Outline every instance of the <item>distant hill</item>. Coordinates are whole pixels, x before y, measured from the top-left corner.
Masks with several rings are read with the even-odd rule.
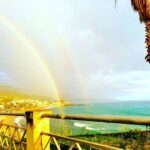
[[[4,85],[0,85],[0,97],[11,99],[12,97],[12,99],[16,98],[21,99],[37,99],[42,100],[42,99],[46,100],[50,100],[50,98],[45,96],[41,96],[30,93],[23,90],[18,89],[10,86]]]

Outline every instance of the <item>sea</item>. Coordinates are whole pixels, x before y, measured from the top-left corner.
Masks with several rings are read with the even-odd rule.
[[[94,103],[83,105],[66,106],[63,108],[66,115],[76,114],[83,115],[110,115],[131,116],[150,116],[150,101],[128,101],[124,102],[116,102],[98,103]],[[71,136],[84,135],[98,134],[105,133],[126,132],[132,130],[149,130],[149,127],[138,125],[133,125],[119,124],[111,123],[95,122],[87,121],[67,120],[52,119],[51,118],[50,123],[51,132],[58,134],[69,135]],[[61,112],[59,108],[54,108],[52,113],[59,114]]]

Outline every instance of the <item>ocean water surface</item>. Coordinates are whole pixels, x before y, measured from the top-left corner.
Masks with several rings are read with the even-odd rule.
[[[64,107],[64,113],[67,114],[73,114],[92,115],[113,115],[132,116],[150,116],[150,101],[143,101],[133,102],[129,101],[131,102],[123,102],[103,103],[99,103],[83,105],[68,106]],[[58,133],[65,132],[70,135],[92,134],[105,133],[120,132],[137,129],[138,130],[145,130],[148,128],[144,126],[134,125],[128,125],[109,123],[94,122],[86,121],[68,120],[64,122],[56,119],[52,119],[50,120],[51,124],[51,128],[52,132]],[[60,111],[58,108],[54,108],[52,113],[60,113]]]

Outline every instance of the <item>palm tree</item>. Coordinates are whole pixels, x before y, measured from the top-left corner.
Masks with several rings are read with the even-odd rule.
[[[146,27],[145,26],[146,32],[146,39],[145,41],[147,50],[147,54],[145,58],[147,62],[148,61],[150,64],[150,0],[131,0],[131,4],[134,10],[138,12],[140,21],[141,23],[144,22]],[[118,0],[115,0],[115,4],[117,1]]]

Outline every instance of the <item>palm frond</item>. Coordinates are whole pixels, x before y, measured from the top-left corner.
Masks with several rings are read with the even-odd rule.
[[[146,42],[147,53],[146,58],[145,56],[146,61],[150,63],[150,0],[131,0],[131,4],[134,10],[138,12],[139,13],[139,17],[140,21],[145,23],[146,35],[146,39],[145,44]],[[116,7],[117,0],[115,0],[115,5]]]
[[[131,0],[131,4],[134,10],[138,12],[139,14],[139,18],[141,22],[146,22],[144,21],[150,20],[150,12],[149,14],[150,8],[150,4],[148,4],[148,1],[150,0]],[[118,0],[115,0],[115,7],[116,5]]]
[[[147,5],[146,4],[148,0],[131,0],[131,4],[134,10],[138,12],[139,14],[140,21],[142,22],[146,21],[149,17],[146,10],[147,8],[146,9]]]

